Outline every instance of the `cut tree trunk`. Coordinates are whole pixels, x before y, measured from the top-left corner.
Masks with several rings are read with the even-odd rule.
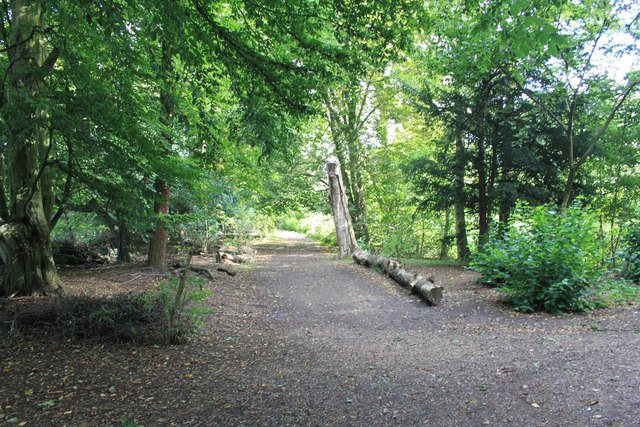
[[[338,259],[341,259],[355,252],[358,248],[353,228],[351,223],[347,199],[342,181],[340,167],[337,163],[331,162],[327,164],[327,169],[329,184],[329,200],[332,208],[338,244]]]
[[[395,281],[401,285],[410,289],[421,296],[429,305],[438,305],[442,299],[443,289],[441,286],[435,284],[433,281],[418,274],[412,273],[404,269],[401,263],[391,259],[357,250],[353,253],[352,257],[355,262],[366,267],[376,267],[381,269]]]
[[[229,261],[235,263],[249,263],[254,261],[257,254],[257,250],[246,246],[241,246],[236,248],[228,246],[222,246],[216,245],[214,249],[216,253],[216,262],[220,263],[224,261]]]

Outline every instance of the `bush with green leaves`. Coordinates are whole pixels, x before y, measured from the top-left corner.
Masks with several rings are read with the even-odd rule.
[[[623,277],[634,282],[639,283],[640,281],[640,222],[632,225],[628,226],[624,238],[624,247],[622,251],[622,256],[625,262],[625,265],[622,271]]]
[[[474,256],[470,265],[473,270],[482,273],[482,282],[499,288],[505,295],[504,299],[519,311],[545,311],[555,313],[586,310],[593,307],[593,302],[588,300],[590,286],[598,280],[604,272],[598,243],[599,235],[596,215],[576,204],[562,211],[550,206],[530,207],[526,205],[519,205],[508,226],[501,232],[492,232],[486,242]]]
[[[183,341],[194,333],[198,326],[202,325],[202,316],[210,312],[205,303],[206,298],[211,294],[210,290],[204,289],[203,285],[206,281],[186,276],[184,272],[180,279],[170,277],[169,281],[161,285],[159,293],[156,297],[163,303],[165,318],[163,324],[163,330],[164,342],[169,344]]]
[[[382,243],[381,254],[390,257],[413,257],[417,254],[420,243],[419,237],[407,230],[399,229],[391,229],[387,235],[382,236]]]

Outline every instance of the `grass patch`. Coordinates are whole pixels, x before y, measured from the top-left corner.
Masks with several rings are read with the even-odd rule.
[[[640,305],[640,286],[626,279],[617,277],[605,277],[594,286],[590,290],[597,305],[603,307],[617,307],[635,305]]]
[[[436,259],[425,259],[405,258],[401,258],[402,262],[409,266],[429,267],[433,266],[442,267],[461,267],[466,265],[458,260],[452,259],[446,259],[442,260]]]

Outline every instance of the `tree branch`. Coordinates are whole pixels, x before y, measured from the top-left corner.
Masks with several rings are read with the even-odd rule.
[[[52,218],[50,222],[51,229],[53,229],[65,211],[65,205],[70,197],[71,192],[72,180],[73,178],[71,173],[73,165],[73,153],[72,146],[67,140],[68,153],[67,176],[63,193],[62,199],[58,210]]]
[[[545,113],[554,121],[566,132],[568,132],[568,129],[565,124],[561,121],[559,117],[553,113],[550,109],[535,96],[532,91],[523,87],[515,78],[509,78],[514,82],[518,88],[523,93],[528,97],[537,105],[544,110]]]
[[[3,41],[7,42],[6,41],[10,38],[7,32],[7,27],[11,27],[11,20],[10,18],[8,1],[2,1],[4,15],[2,17],[2,31]]]
[[[60,57],[61,51],[58,47],[54,47],[42,65],[41,68],[44,73],[49,72],[54,66],[59,57]]]
[[[311,71],[305,67],[274,60],[264,55],[257,53],[234,37],[230,32],[216,21],[210,15],[205,9],[201,0],[192,0],[194,6],[198,12],[209,25],[216,35],[229,46],[229,50],[236,53],[252,69],[269,85],[275,94],[294,110],[304,110],[306,106],[291,100],[277,85],[273,74],[267,71],[270,68],[265,65],[272,65],[275,69],[286,70],[301,75]]]
[[[579,168],[586,160],[593,150],[598,141],[602,136],[607,129],[610,123],[613,119],[615,115],[633,89],[640,84],[640,80],[630,81],[624,91],[620,96],[618,100],[615,104],[601,129],[599,130],[597,134],[593,139],[587,149],[575,164],[575,169]]]

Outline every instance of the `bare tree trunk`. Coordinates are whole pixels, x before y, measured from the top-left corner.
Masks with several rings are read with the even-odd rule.
[[[47,119],[44,106],[40,104],[46,84],[45,78],[57,60],[59,53],[55,48],[45,60],[44,37],[39,29],[43,27],[40,3],[24,0],[13,0],[11,4],[12,19],[8,55],[10,66],[5,76],[6,86],[2,95],[1,106],[8,116],[2,117],[9,128],[6,145],[7,173],[2,179],[7,179],[10,195],[9,211],[2,206],[3,223],[0,227],[0,255],[5,265],[5,275],[0,295],[17,295],[44,294],[54,289],[60,283],[52,256],[50,240],[50,218],[53,190],[45,169],[51,146],[45,134]]]
[[[332,208],[338,243],[338,258],[340,259],[350,255],[359,248],[358,247],[352,226],[348,207],[348,203],[341,177],[339,164],[331,162],[327,164],[327,169],[329,184],[329,200]]]

